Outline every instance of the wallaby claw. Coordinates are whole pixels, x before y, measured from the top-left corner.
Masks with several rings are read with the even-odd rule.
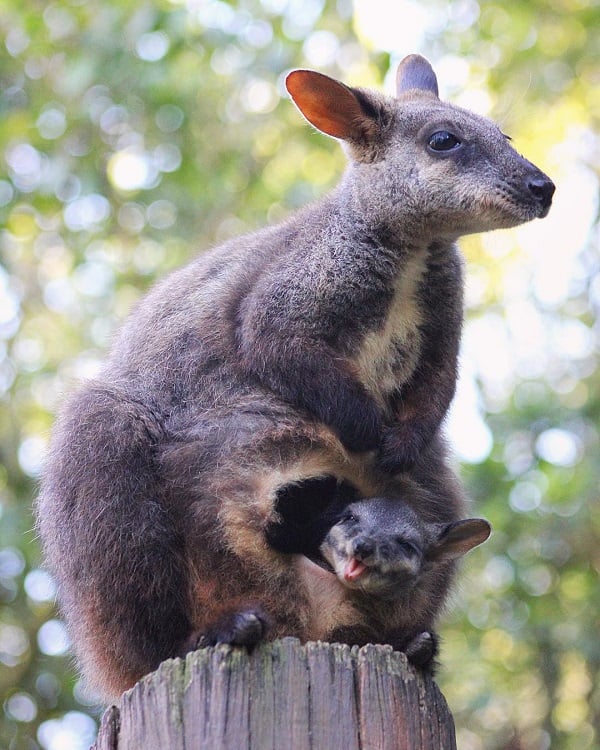
[[[192,650],[222,644],[244,647],[251,649],[263,640],[269,628],[269,620],[263,611],[258,606],[244,610],[232,612],[224,616],[203,633],[195,634],[188,642],[190,647],[186,650]]]

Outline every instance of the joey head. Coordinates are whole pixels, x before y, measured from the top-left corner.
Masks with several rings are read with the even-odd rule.
[[[463,519],[449,523],[424,523],[415,510],[399,498],[370,498],[351,503],[341,510],[319,546],[319,551],[344,586],[388,599],[400,599],[418,584],[422,576],[441,562],[458,558],[487,539],[491,530],[489,522],[478,518]]]

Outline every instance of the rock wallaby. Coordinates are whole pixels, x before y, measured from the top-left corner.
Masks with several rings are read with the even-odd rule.
[[[512,226],[548,214],[554,188],[551,180],[515,151],[495,123],[438,99],[436,76],[427,61],[413,54],[399,65],[395,98],[350,87],[317,72],[298,70],[288,75],[287,88],[300,111],[317,129],[342,141],[350,161],[337,187],[327,196],[280,223],[210,250],[154,287],[124,324],[100,373],[68,398],[55,427],[36,511],[47,562],[57,579],[60,603],[85,675],[104,696],[115,696],[167,658],[206,642],[252,643],[265,635],[325,639],[355,619],[351,601],[320,614],[323,585],[303,556],[283,554],[267,542],[266,529],[277,520],[278,498],[314,507],[330,501],[326,477],[352,485],[361,497],[405,497],[406,482],[428,495],[426,503],[412,507],[424,523],[451,523],[463,517],[461,489],[446,461],[440,426],[454,392],[462,313],[462,264],[454,241],[462,234]],[[445,597],[454,563],[441,565],[429,607],[434,614]],[[344,588],[335,576],[327,574],[332,596]]]

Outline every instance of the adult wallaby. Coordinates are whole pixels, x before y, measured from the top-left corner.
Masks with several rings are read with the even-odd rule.
[[[451,522],[462,516],[461,490],[446,462],[439,428],[453,394],[462,316],[462,270],[454,241],[462,234],[515,225],[547,214],[555,186],[544,174],[518,154],[492,122],[439,100],[435,75],[427,61],[413,54],[399,65],[396,98],[349,87],[317,72],[299,70],[288,75],[287,88],[300,111],[319,130],[343,141],[350,162],[339,184],[329,195],[278,225],[236,239],[210,251],[155,286],[125,323],[100,374],[68,400],[54,430],[37,509],[46,560],[57,578],[60,603],[85,673],[103,694],[116,695],[165,658],[205,642],[252,643],[264,635],[268,620],[270,637],[328,638],[336,623],[314,617],[313,574],[268,545],[264,531],[276,518],[275,506],[281,494],[304,503],[310,478],[330,477],[351,483],[362,497],[399,496],[396,479],[403,471],[432,498],[419,512],[426,521]],[[442,600],[453,572],[451,563],[438,583]]]

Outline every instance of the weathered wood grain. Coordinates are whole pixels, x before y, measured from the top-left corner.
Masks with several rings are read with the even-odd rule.
[[[206,649],[189,654],[185,660],[177,659],[164,662],[156,672],[144,678],[122,697],[118,707],[108,708],[103,720],[94,750],[456,750],[454,723],[445,701],[433,680],[410,667],[404,656],[385,646],[367,646],[361,649],[338,644],[310,643],[303,646],[295,639],[288,638],[260,646],[252,654],[225,646]]]

